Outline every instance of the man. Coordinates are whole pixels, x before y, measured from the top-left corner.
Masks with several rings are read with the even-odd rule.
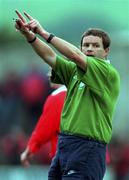
[[[57,84],[51,83],[50,77],[51,79],[51,73],[48,73],[49,81],[51,88],[55,89],[47,98],[45,103],[43,107],[43,111],[37,123],[35,128],[32,133],[31,137],[29,139],[27,146],[25,150],[21,155],[20,157],[22,165],[25,166],[29,166],[29,161],[40,149],[42,145],[49,141],[50,141],[51,145],[50,155],[49,153],[49,155],[51,160],[54,156],[56,151],[58,135],[59,134],[60,124],[61,114],[65,98],[66,94],[66,87],[59,84]],[[108,165],[109,161],[109,154],[107,149],[106,154],[106,162]]]
[[[56,150],[58,135],[59,133],[61,114],[64,103],[65,98],[66,94],[66,87],[59,84],[50,83],[52,82],[50,81],[51,75],[50,71],[49,71],[48,75],[51,88],[55,89],[47,98],[45,103],[43,107],[43,111],[36,125],[35,129],[34,129],[26,147],[25,151],[21,154],[20,159],[21,157],[21,162],[24,166],[28,166],[29,164],[29,159],[37,152],[38,152],[42,145],[49,141],[51,142],[50,159],[51,159],[54,157]]]
[[[107,33],[99,29],[90,29],[83,34],[81,42],[81,51],[73,45],[60,38],[57,37],[49,33],[34,19],[26,13],[23,14],[31,21],[27,23],[24,17],[17,11],[16,12],[19,18],[14,25],[25,37],[39,56],[48,64],[53,68],[52,81],[58,83],[63,83],[67,88],[67,94],[62,114],[60,129],[61,132],[59,137],[57,153],[52,162],[49,173],[49,180],[61,180],[59,179],[67,180],[71,179],[74,180],[89,179],[102,180],[105,172],[105,164],[106,144],[110,142],[112,131],[112,118],[119,92],[120,81],[118,73],[115,69],[106,59],[109,52],[110,39]],[[63,56],[57,55],[51,47],[36,37],[34,33],[38,33],[47,43],[51,43]]]

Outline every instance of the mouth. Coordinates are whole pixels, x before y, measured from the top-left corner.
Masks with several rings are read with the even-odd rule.
[[[93,57],[95,56],[91,54],[87,54],[87,56]]]
[[[86,56],[89,56],[94,57],[94,54],[92,52],[88,52],[87,51]]]

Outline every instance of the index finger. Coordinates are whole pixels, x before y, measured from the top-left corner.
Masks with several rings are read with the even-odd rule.
[[[33,20],[34,18],[28,14],[29,13],[24,12],[25,15],[29,20]]]
[[[26,20],[16,9],[15,11],[16,13],[23,23],[27,22],[26,21]]]

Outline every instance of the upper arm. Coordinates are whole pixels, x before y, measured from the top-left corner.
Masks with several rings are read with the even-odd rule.
[[[53,70],[55,70],[56,66],[56,64],[57,54],[55,53],[51,56],[46,56],[45,59],[47,64],[50,65]]]
[[[76,64],[78,66],[83,70],[86,70],[87,64],[87,58],[85,54],[84,54],[79,50],[74,54],[73,55],[73,60]]]

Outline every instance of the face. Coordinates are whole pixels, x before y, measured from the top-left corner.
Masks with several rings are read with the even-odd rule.
[[[82,51],[86,56],[90,56],[97,57],[103,59],[105,59],[107,57],[109,50],[109,48],[104,49],[102,41],[102,38],[101,38],[97,36],[96,36],[91,35],[87,36],[83,38],[82,47]]]

